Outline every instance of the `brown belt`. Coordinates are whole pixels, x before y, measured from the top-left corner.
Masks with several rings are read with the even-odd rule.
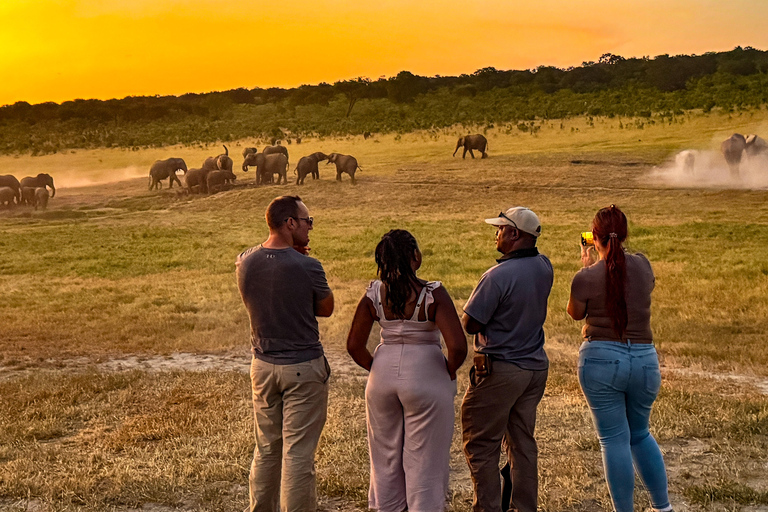
[[[597,341],[604,341],[618,343],[624,345],[650,344],[654,344],[652,340],[636,340],[636,341],[629,339],[625,340],[611,339],[594,339],[591,337],[584,339],[588,342]]]

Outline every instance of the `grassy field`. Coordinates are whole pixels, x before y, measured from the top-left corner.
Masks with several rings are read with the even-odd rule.
[[[325,509],[365,507],[368,469],[363,398],[365,374],[354,369],[343,348],[355,305],[375,271],[372,251],[381,234],[394,227],[412,230],[425,254],[420,277],[442,280],[460,309],[484,270],[494,264],[494,230],[481,221],[512,205],[526,205],[538,213],[544,226],[539,248],[550,257],[556,273],[545,330],[552,367],[539,418],[541,507],[544,511],[610,510],[597,441],[575,374],[581,326],[565,313],[571,278],[580,267],[578,240],[598,208],[615,202],[630,217],[630,249],[647,254],[657,275],[652,324],[662,361],[663,388],[652,418],[652,428],[666,456],[676,510],[765,510],[768,505],[768,279],[768,177],[768,166],[749,169],[742,182],[715,187],[695,176],[683,176],[669,163],[681,148],[711,152],[732,132],[768,134],[768,114],[763,110],[734,115],[692,114],[671,124],[651,119],[576,119],[535,123],[535,134],[500,125],[488,131],[489,159],[451,158],[458,130],[306,141],[289,147],[291,163],[316,150],[354,154],[362,166],[357,185],[335,183],[333,166],[321,167],[320,181],[254,188],[252,174],[239,171],[241,148],[257,143],[253,139],[227,143],[237,169],[238,187],[212,196],[186,196],[171,190],[148,192],[146,173],[154,159],[180,155],[193,168],[222,147],[176,147],[153,151],[95,150],[35,157],[1,157],[0,168],[19,177],[49,171],[59,188],[47,211],[18,208],[0,213],[0,510],[241,510],[247,502],[247,474],[253,446],[248,374],[248,320],[237,293],[233,268],[237,253],[265,239],[264,207],[278,194],[301,194],[316,222],[311,235],[312,255],[323,262],[338,303],[333,317],[320,320],[321,336],[334,368],[329,418],[318,453],[319,483]],[[470,510],[471,488],[457,435],[453,445],[451,510]],[[467,384],[466,367],[460,371],[458,403]],[[645,492],[637,492],[637,510],[649,508]],[[710,172],[727,172],[714,152]],[[233,364],[207,367],[200,357]]]

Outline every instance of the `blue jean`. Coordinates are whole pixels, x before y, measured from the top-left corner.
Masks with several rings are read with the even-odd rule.
[[[661,379],[657,354],[654,346],[650,344],[626,344],[608,341],[583,342],[579,352],[578,375],[581,387],[591,410],[600,443],[607,483],[616,512],[633,512],[634,472],[633,463],[650,495],[653,508],[662,509],[669,506],[666,471],[661,452],[656,441],[649,431],[649,419],[652,406],[660,389]]]

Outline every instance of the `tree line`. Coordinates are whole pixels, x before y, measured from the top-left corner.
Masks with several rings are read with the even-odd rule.
[[[405,70],[390,78],[370,79],[364,78],[290,88],[256,88],[174,96],[130,97],[103,101],[78,99],[59,104],[51,102],[36,104],[21,102],[0,107],[0,152],[43,154],[67,149],[106,147],[154,147],[175,144],[199,144],[253,137],[323,136],[370,133],[402,133],[419,129],[439,129],[458,124],[470,126],[566,118],[583,115],[642,117],[676,115],[695,108],[707,112],[715,108],[727,110],[756,108],[768,103],[768,51],[738,47],[730,51],[706,54],[628,58],[606,53],[600,60],[565,69],[545,65],[531,70],[500,70],[490,67],[459,76],[417,76]]]

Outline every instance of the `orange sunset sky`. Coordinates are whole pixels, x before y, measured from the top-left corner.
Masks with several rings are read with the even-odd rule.
[[[351,0],[51,0],[0,0],[0,105],[23,101],[34,103],[85,98],[120,98],[131,95],[161,95],[256,87],[291,87],[365,76],[374,79],[407,70],[420,75],[457,75],[490,66],[500,69],[527,69],[541,65],[576,66],[610,52],[626,57],[705,53],[747,46],[768,50],[768,2],[761,0],[541,0],[537,2],[512,0],[459,1]]]

